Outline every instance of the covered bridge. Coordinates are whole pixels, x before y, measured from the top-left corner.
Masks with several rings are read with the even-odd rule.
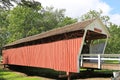
[[[97,51],[94,51],[91,46],[95,41],[96,43],[98,39],[106,39],[110,36],[108,31],[106,27],[103,25],[102,21],[98,18],[96,19],[87,20],[85,21],[76,23],[62,27],[45,32],[32,36],[21,39],[11,43],[7,45],[5,45],[3,52],[3,62],[4,64],[13,65],[29,66],[36,67],[44,68],[48,68],[60,71],[71,72],[79,72],[80,66],[80,55],[85,53],[90,54],[93,52],[97,53]],[[104,53],[104,52],[106,45],[107,40],[105,40],[105,43],[100,51],[101,54]],[[98,47],[99,49],[99,46]]]

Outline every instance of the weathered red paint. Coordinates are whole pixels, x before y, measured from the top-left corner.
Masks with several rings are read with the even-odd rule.
[[[22,47],[16,48],[11,49],[3,50],[3,63],[6,64],[21,65],[26,66],[41,67],[45,68],[49,68],[62,71],[71,72],[78,72],[78,60],[79,50],[82,40],[82,38],[76,38],[74,39],[64,40],[48,43],[35,45]]]

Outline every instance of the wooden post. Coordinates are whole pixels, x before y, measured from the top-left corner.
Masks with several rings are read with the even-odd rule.
[[[6,64],[3,64],[3,71],[6,67]]]
[[[68,80],[72,80],[70,78],[70,72],[67,72]]]
[[[80,57],[81,61],[81,63],[80,63],[82,68],[83,64],[83,55],[81,55],[81,59]]]
[[[98,69],[102,68],[101,67],[101,57],[99,53],[98,55]]]

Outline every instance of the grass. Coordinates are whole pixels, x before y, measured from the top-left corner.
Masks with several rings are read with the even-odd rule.
[[[42,80],[40,78],[36,77],[28,77],[22,74],[16,73],[17,72],[12,72],[8,70],[4,70],[0,69],[0,80]]]
[[[120,63],[120,61],[116,60],[107,60],[103,62],[107,63],[118,64]]]
[[[11,67],[16,70],[13,70],[18,72],[9,71],[11,70],[4,70],[0,68],[0,80],[45,80],[44,78],[54,79],[58,79],[59,72],[49,69],[36,68],[28,67],[15,66]],[[102,77],[100,78],[104,77],[108,78],[112,77],[112,72],[114,71],[110,70],[94,70],[94,72],[88,71],[85,69],[80,69],[80,74],[76,75],[76,74],[70,77],[73,79],[74,79],[78,78],[77,79],[81,78],[85,79],[83,78],[89,78],[100,77],[98,78]],[[65,74],[63,71],[61,74]],[[66,79],[67,78],[63,78],[62,80]],[[25,74],[23,74],[19,73],[21,72]],[[35,76],[40,76],[38,77],[34,77]],[[30,76],[31,76],[33,77],[29,77]],[[15,69],[16,68],[18,69]]]
[[[63,75],[67,73],[60,71],[56,71],[52,69],[44,68],[31,67],[27,66],[19,66],[15,65],[17,66],[13,65],[9,65],[9,69],[14,71],[21,72],[28,75],[29,76],[37,76],[46,78],[55,79],[59,79],[59,74]]]
[[[46,78],[49,79],[47,78],[52,79],[59,79],[59,76],[57,75],[61,74],[61,75],[66,73],[62,72],[59,72],[51,69],[47,69],[41,68],[32,67],[26,66],[28,67],[24,66],[16,66],[18,65],[14,66],[16,65],[12,66],[14,65],[9,65],[9,69],[13,71],[6,70],[2,70],[0,67],[0,80],[45,80]],[[22,73],[26,75],[19,75],[19,73]],[[39,77],[34,77],[34,76],[38,76]],[[17,72],[12,72],[15,71]],[[32,77],[29,77],[30,76]]]

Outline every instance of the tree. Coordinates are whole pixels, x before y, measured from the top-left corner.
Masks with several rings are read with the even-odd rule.
[[[0,0],[0,8],[7,9],[9,9],[14,5],[10,2],[14,0]]]
[[[111,34],[109,41],[108,39],[108,44],[106,49],[106,53],[119,54],[120,52],[120,26],[119,26],[115,24],[113,24],[111,22],[110,27],[109,29]]]
[[[73,19],[69,17],[65,16],[64,12],[66,11],[63,9],[57,10],[59,9],[54,9],[53,7],[49,7],[43,8],[42,7],[38,9],[34,9],[30,7],[22,5],[18,5],[18,6],[14,8],[14,9],[10,11],[8,18],[9,24],[8,29],[7,29],[9,33],[9,35],[8,40],[7,38],[8,43],[12,42],[21,38],[27,37],[33,35],[43,32],[50,30],[54,28],[60,27],[62,26],[76,22],[77,22],[77,19]],[[40,4],[39,6],[41,6]]]
[[[7,18],[9,11],[3,10],[5,9],[0,8],[0,52],[2,48],[6,43],[7,37],[8,35],[6,29],[9,23],[8,22]],[[1,51],[0,54],[1,56]]]
[[[68,25],[74,23],[78,21],[78,19],[74,18],[76,19],[74,19],[70,17],[66,16],[66,17],[62,19],[62,21],[58,23],[59,28],[61,26],[63,26]]]
[[[65,9],[61,9],[57,10],[59,9],[55,9],[52,7],[47,7],[44,9],[43,16],[43,27],[44,25],[43,29],[44,27],[43,31],[46,31],[54,28],[63,27],[63,26],[77,22],[77,19],[74,19],[67,16],[65,16]]]
[[[17,4],[23,6],[31,8],[37,11],[41,9],[42,5],[41,7],[41,3],[33,0],[27,1],[29,0],[20,0],[20,2],[16,2]]]
[[[0,0],[0,8],[2,8],[6,10],[9,10],[15,6],[14,4],[19,5],[30,7],[34,9],[39,9],[41,7],[38,5],[41,5],[41,3],[33,0]]]
[[[40,26],[42,22],[41,19],[41,15],[39,13],[28,7],[22,6],[18,6],[16,7],[12,10],[10,11],[8,19],[9,19],[9,24],[8,28],[9,36],[8,42],[11,42],[16,40],[22,38],[33,35],[34,34],[38,34],[36,33],[40,32],[40,30],[41,26]]]
[[[105,16],[101,15],[103,14],[102,10],[99,11],[91,10],[85,14],[83,14],[80,18],[81,22],[82,21],[89,19],[100,18],[106,26],[107,25],[111,22],[109,22],[110,18],[109,16]]]

